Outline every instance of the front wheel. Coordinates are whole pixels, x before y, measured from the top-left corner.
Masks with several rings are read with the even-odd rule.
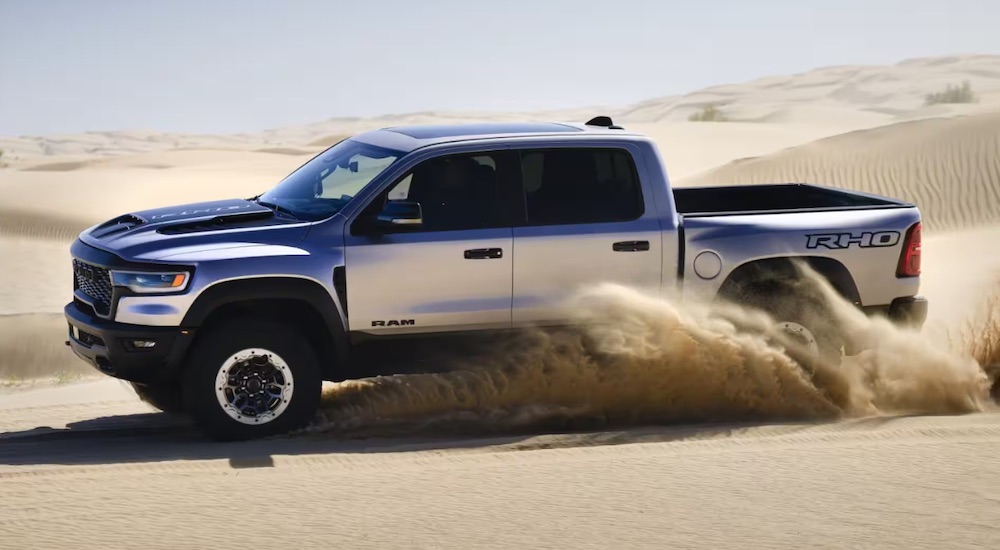
[[[234,321],[202,334],[191,355],[191,360],[185,374],[185,399],[198,424],[210,436],[219,440],[245,440],[281,434],[305,425],[315,414],[321,397],[322,379],[320,366],[315,352],[308,340],[295,331],[283,325],[259,321]]]

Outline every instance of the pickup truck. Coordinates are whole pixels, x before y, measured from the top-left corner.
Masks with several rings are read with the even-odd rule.
[[[310,421],[320,403],[322,383],[371,376],[360,349],[393,347],[403,339],[486,334],[571,323],[560,302],[588,283],[611,282],[675,296],[712,296],[758,307],[815,350],[843,351],[818,323],[803,316],[805,297],[795,294],[793,261],[805,262],[848,301],[870,314],[921,327],[928,302],[920,295],[921,216],[916,206],[887,198],[814,185],[792,184],[672,188],[655,142],[602,116],[581,124],[524,122],[393,127],[356,134],[319,153],[266,192],[250,199],[221,200],[128,213],[84,230],[71,247],[75,296],[65,308],[71,350],[105,374],[131,382],[140,397],[157,408],[191,415],[207,436],[221,440],[248,439],[285,433]]]

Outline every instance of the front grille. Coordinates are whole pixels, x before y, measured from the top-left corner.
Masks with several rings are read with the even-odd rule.
[[[74,280],[74,290],[80,290],[91,302],[97,315],[106,316],[110,314],[112,299],[112,285],[109,271],[105,268],[83,262],[73,258]]]

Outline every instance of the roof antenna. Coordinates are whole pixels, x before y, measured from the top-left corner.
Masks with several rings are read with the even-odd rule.
[[[614,124],[611,118],[607,116],[596,116],[584,124],[590,126],[594,126],[605,127],[611,129],[623,129],[623,127]]]

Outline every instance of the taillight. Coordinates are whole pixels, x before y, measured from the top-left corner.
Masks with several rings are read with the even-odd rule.
[[[904,243],[897,271],[897,277],[915,277],[921,275],[921,240],[922,226],[920,221],[909,228]]]

